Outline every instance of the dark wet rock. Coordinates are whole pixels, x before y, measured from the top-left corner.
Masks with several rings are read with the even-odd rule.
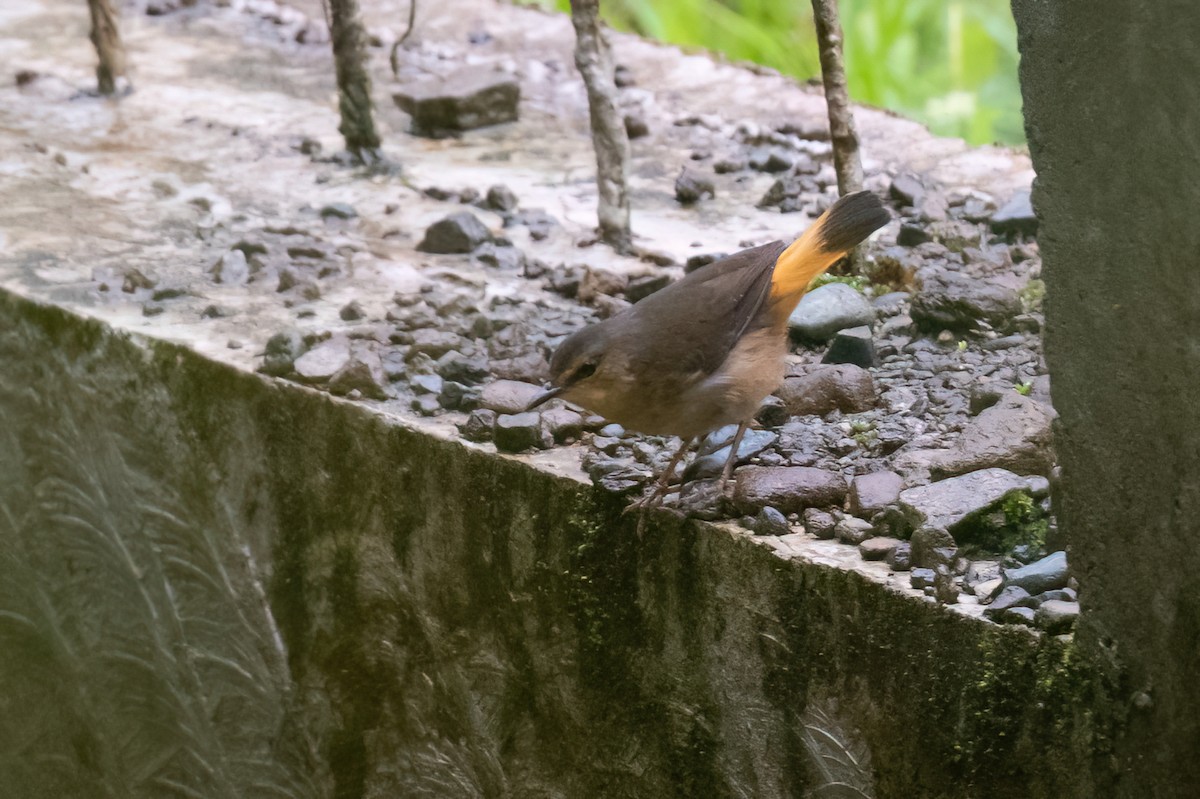
[[[1032,207],[1030,191],[1026,189],[1017,192],[1009,201],[992,215],[990,221],[991,228],[995,233],[1006,234],[1013,233],[1028,236],[1032,236],[1036,234],[1038,227],[1038,221]]]
[[[504,184],[490,186],[485,196],[484,202],[485,208],[503,213],[515,211],[518,206],[518,201],[514,192]]]
[[[805,206],[810,204],[810,199],[822,189],[813,176],[805,174],[787,174],[777,179],[758,201],[758,207],[778,207],[781,213],[792,213],[804,210]]]
[[[320,211],[320,216],[324,219],[334,218],[344,220],[354,218],[358,216],[356,209],[348,203],[340,202],[335,202],[324,206]]]
[[[973,592],[978,599],[982,602],[988,602],[999,593],[1003,585],[1003,578],[995,578],[978,583],[974,586]]]
[[[847,364],[815,366],[802,376],[787,378],[776,393],[784,402],[790,414],[797,415],[823,415],[836,409],[844,413],[856,413],[866,411],[874,407],[876,396],[874,382],[869,372],[857,366]]]
[[[336,336],[314,346],[294,361],[294,370],[301,382],[314,383],[325,383],[347,365],[351,357],[351,342],[343,336]]]
[[[421,416],[428,417],[435,415],[442,409],[438,398],[432,395],[420,395],[412,398],[410,404],[410,408]]]
[[[909,207],[917,205],[925,195],[925,188],[919,177],[911,173],[901,173],[895,177],[889,187],[889,197],[901,207]]]
[[[745,157],[737,156],[728,156],[716,160],[713,165],[714,171],[718,174],[728,174],[742,171],[748,168],[748,162]]]
[[[480,352],[466,354],[457,350],[450,350],[439,357],[435,364],[435,369],[445,380],[472,385],[480,382],[488,377],[490,372],[490,365],[486,355]]]
[[[719,476],[722,472],[731,452],[732,439],[737,425],[728,425],[709,435],[700,445],[700,455],[685,469],[685,480],[700,479]],[[778,434],[769,431],[748,429],[739,445],[736,463],[743,463],[774,444],[779,439]]]
[[[933,587],[936,576],[934,570],[930,568],[919,567],[911,569],[910,578],[910,586],[915,589],[920,590]]]
[[[1010,390],[996,404],[984,410],[967,425],[951,451],[930,464],[934,477],[957,475],[990,467],[1000,467],[1019,474],[1048,474],[1054,463],[1052,427],[1055,412],[1049,407]]]
[[[624,124],[628,138],[632,140],[647,136],[650,132],[649,126],[643,114],[639,112],[631,112],[624,115]]]
[[[862,294],[844,283],[830,283],[812,290],[804,296],[789,318],[789,331],[800,340],[819,343],[827,341],[840,330],[871,324],[875,318],[875,312],[870,303]]]
[[[378,400],[387,399],[386,387],[388,382],[379,354],[374,349],[354,347],[350,356],[340,369],[329,378],[328,387],[333,394],[346,395],[354,391],[360,392],[362,396]]]
[[[833,364],[853,364],[866,369],[878,365],[874,344],[870,328],[864,325],[838,331],[835,335],[822,359],[822,363]]]
[[[671,275],[665,274],[647,275],[630,279],[624,291],[624,297],[632,303],[636,303],[648,296],[664,288],[671,283]]]
[[[244,285],[249,281],[250,270],[246,255],[241,249],[233,249],[223,254],[211,268],[211,273],[215,282],[228,285]]]
[[[157,276],[146,274],[136,268],[130,267],[125,270],[122,285],[122,291],[126,293],[134,293],[135,291],[153,289],[159,282]]]
[[[710,264],[727,257],[728,253],[707,253],[690,256],[686,261],[684,268],[685,274],[689,273]]]
[[[851,513],[862,518],[869,518],[897,502],[903,485],[903,477],[891,471],[880,471],[856,476],[851,481],[849,492],[849,506]]]
[[[741,512],[752,513],[767,505],[773,506],[785,513],[799,512],[810,507],[823,507],[840,505],[846,494],[845,480],[838,474],[810,467],[770,467],[748,466],[738,470],[733,502]]]
[[[1035,562],[1019,568],[1005,571],[1005,587],[1016,586],[1024,589],[1031,594],[1036,594],[1053,589],[1066,588],[1068,580],[1068,566],[1066,552],[1060,551],[1051,554]]]
[[[488,409],[476,409],[470,413],[467,420],[459,428],[463,437],[470,441],[477,442],[492,441],[493,431],[497,417],[496,412]]]
[[[780,536],[789,534],[791,530],[786,517],[776,508],[769,506],[764,506],[755,518],[751,529],[756,535],[767,536]]]
[[[803,520],[805,531],[819,539],[829,539],[834,538],[837,519],[834,515],[827,511],[814,507],[804,509]]]
[[[471,386],[450,380],[443,380],[442,390],[437,394],[438,403],[444,408],[451,410],[471,411],[478,407],[480,391],[477,386]]]
[[[166,307],[160,303],[151,301],[148,301],[143,304],[142,309],[143,316],[150,317],[162,314],[166,311]]]
[[[752,150],[748,157],[748,164],[750,168],[758,172],[775,173],[785,172],[795,165],[795,154],[777,147],[763,147]]]
[[[551,408],[542,412],[542,420],[550,432],[555,442],[562,443],[579,439],[583,431],[583,418],[578,412],[565,408]]]
[[[268,340],[265,346],[264,361],[260,368],[261,372],[274,376],[283,376],[292,372],[295,360],[301,356],[306,350],[303,338],[299,331],[289,330],[274,334]]]
[[[483,264],[508,271],[523,271],[526,264],[526,257],[523,251],[512,245],[501,245],[494,242],[485,242],[473,251],[473,257]]]
[[[1017,586],[1007,586],[992,601],[984,611],[984,615],[989,619],[998,620],[1005,611],[1028,599],[1030,595],[1026,590]]]
[[[624,292],[630,280],[627,275],[605,269],[597,269],[585,268],[577,292],[577,299],[586,304],[593,304],[599,296],[612,296]]]
[[[835,537],[842,543],[850,545],[856,545],[860,544],[872,535],[872,527],[869,522],[852,516],[848,516],[839,520],[835,526],[834,533]]]
[[[1032,608],[1021,606],[1012,606],[999,614],[999,621],[1004,624],[1015,624],[1025,626],[1033,626],[1035,621],[1036,613]]]
[[[1015,279],[1007,275],[982,278],[939,266],[930,266],[920,269],[917,275],[917,289],[913,297],[910,313],[915,323],[923,329],[938,332],[946,329],[957,331],[973,329],[984,323],[996,328],[1002,328],[1014,317],[1023,311]]]
[[[867,539],[858,545],[858,554],[863,555],[863,560],[886,560],[904,541],[882,536],[878,536]]]
[[[365,318],[366,314],[364,309],[360,302],[353,300],[341,308],[339,312],[339,317],[345,321],[357,321]]]
[[[493,359],[490,363],[490,370],[497,378],[516,380],[524,382],[541,383],[549,378],[549,365],[544,356],[539,352],[530,352],[524,355],[508,358]]]
[[[947,565],[952,564],[957,554],[957,545],[952,535],[944,528],[928,525],[919,527],[913,532],[910,540],[912,565],[919,567],[932,568],[939,564]]]
[[[544,391],[541,387],[524,382],[502,379],[490,383],[483,388],[480,400],[481,407],[493,410],[503,414],[518,414],[523,413],[531,402]]]
[[[763,402],[755,416],[756,420],[765,428],[775,428],[787,423],[789,416],[785,404],[782,399],[774,395],[768,395]]]
[[[986,560],[977,560],[971,562],[963,576],[963,584],[968,593],[979,595],[979,586],[985,586],[985,591],[1002,577],[1000,561]]]
[[[968,536],[973,526],[981,521],[982,517],[1012,494],[1027,491],[1025,479],[1006,470],[991,468],[905,490],[900,493],[900,506],[915,528],[924,525],[946,529],[954,536]],[[958,539],[965,542],[966,537]]]
[[[675,181],[675,197],[681,204],[693,204],[706,197],[715,197],[715,185],[712,179],[685,168]]]
[[[400,109],[411,115],[413,132],[419,135],[443,135],[449,132],[473,130],[482,127],[515,121],[518,117],[520,90],[518,82],[510,77],[478,67],[467,67],[446,76],[424,80],[401,88],[393,93],[393,100]]]
[[[461,338],[453,332],[430,327],[414,330],[411,335],[409,357],[411,361],[417,354],[424,354],[435,359],[456,348],[462,343]]]
[[[505,217],[504,227],[511,227],[517,225],[522,225],[526,226],[532,239],[538,241],[548,238],[559,225],[558,220],[553,216],[540,209],[533,209],[518,212]]]
[[[895,571],[906,571],[910,569],[912,565],[911,556],[911,545],[909,542],[899,541],[886,558],[889,567]]]
[[[926,228],[921,225],[909,222],[904,222],[900,227],[897,237],[897,244],[904,247],[914,247],[932,240],[932,238]]]
[[[1044,602],[1036,609],[1035,618],[1036,625],[1050,634],[1058,634],[1068,632],[1073,628],[1081,610],[1078,602],[1052,599]]]
[[[436,222],[427,229],[424,236],[417,249],[422,252],[444,254],[469,253],[492,238],[486,226],[470,211],[459,211]]]
[[[436,396],[441,394],[444,388],[445,382],[441,376],[436,374],[423,374],[412,376],[409,381],[411,387],[414,393],[418,395],[428,394]]]
[[[501,414],[497,416],[493,434],[495,444],[498,450],[509,452],[520,452],[532,449],[545,449],[552,445],[553,439],[550,433],[543,425],[539,414],[535,412],[512,414]]]
[[[894,316],[901,313],[910,299],[911,295],[907,292],[899,291],[893,291],[874,298],[871,303],[876,312],[885,316]]]

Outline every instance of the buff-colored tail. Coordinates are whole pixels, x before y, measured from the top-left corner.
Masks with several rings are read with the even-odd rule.
[[[877,196],[868,191],[861,191],[842,197],[827,210],[794,242],[777,259],[772,278],[771,299],[776,312],[786,318],[803,296],[812,280],[829,268],[871,234],[889,221],[891,217]]]

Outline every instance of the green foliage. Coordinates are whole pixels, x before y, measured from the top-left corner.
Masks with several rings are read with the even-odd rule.
[[[1023,308],[1026,313],[1040,311],[1043,303],[1046,291],[1045,283],[1040,279],[1031,279],[1019,293],[1019,298]]]
[[[840,0],[850,94],[857,101],[892,109],[926,123],[936,133],[961,137],[972,143],[1020,143],[1024,141],[1018,80],[1015,26],[1007,0]],[[821,76],[809,3],[768,0],[604,0],[601,12],[614,27],[686,47],[698,47],[722,53],[731,59],[759,63],[806,81]],[[569,10],[569,0],[528,0],[532,3]]]
[[[825,272],[813,279],[809,286],[809,290],[833,283],[841,283],[849,286],[857,291],[862,292],[870,285],[870,281],[865,277],[858,275],[838,275]]]
[[[1032,382],[1025,381],[1014,386],[1014,390],[1023,396],[1027,396],[1031,393],[1033,385]]]
[[[1008,551],[1019,545],[1027,545],[1036,549],[1044,548],[1048,529],[1048,522],[1039,506],[1030,495],[1024,492],[1015,492],[1004,499],[1002,506],[1005,522],[1004,528],[1007,534],[1002,541],[1001,551]]]

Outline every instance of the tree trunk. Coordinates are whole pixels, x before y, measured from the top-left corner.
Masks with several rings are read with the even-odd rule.
[[[339,96],[340,123],[339,130],[344,138],[347,150],[365,164],[381,160],[380,139],[375,129],[371,96],[371,81],[366,68],[365,49],[365,32],[360,19],[358,0],[329,0],[329,19]]]
[[[575,63],[582,76],[587,91],[593,142],[596,155],[599,200],[598,217],[601,239],[620,252],[627,252],[631,249],[630,208],[627,190],[630,149],[627,135],[619,108],[612,56],[599,22],[599,0],[571,0],[571,15],[576,34]]]
[[[116,90],[116,78],[125,76],[125,52],[117,24],[117,15],[110,0],[88,0],[91,16],[92,26],[89,38],[95,46],[99,60],[96,70],[98,92],[102,95],[113,95]]]
[[[863,172],[859,150],[859,144],[848,92],[842,50],[843,35],[840,24],[837,0],[812,0],[812,4],[828,113],[835,168],[840,195],[862,190]]]

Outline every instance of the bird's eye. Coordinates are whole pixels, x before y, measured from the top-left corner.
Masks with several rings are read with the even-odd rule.
[[[588,378],[594,374],[597,368],[596,362],[588,362],[579,367],[573,375],[573,382],[576,381]]]

